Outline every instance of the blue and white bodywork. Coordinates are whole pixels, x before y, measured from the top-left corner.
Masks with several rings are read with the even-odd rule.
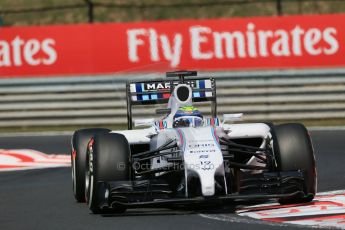
[[[100,213],[112,210],[123,212],[128,208],[180,205],[190,205],[213,202],[222,205],[224,201],[264,199],[277,199],[281,203],[309,202],[314,198],[316,191],[316,173],[315,160],[311,140],[307,130],[302,124],[294,123],[275,125],[268,123],[234,123],[242,118],[242,114],[224,114],[220,120],[217,116],[216,87],[214,78],[188,78],[196,75],[196,71],[179,71],[167,73],[168,79],[139,82],[130,82],[126,85],[128,130],[111,131],[106,129],[86,129],[77,131],[72,137],[72,166],[72,176],[76,190],[75,196],[78,201],[82,200],[84,191],[86,200],[93,213]],[[161,119],[148,118],[132,120],[132,105],[166,104],[165,108],[158,109],[155,113],[163,115]],[[200,102],[211,102],[211,112],[208,118],[193,106]],[[86,154],[82,151],[81,146],[86,148]],[[82,166],[86,169],[84,174]],[[83,185],[85,179],[85,190]],[[86,145],[78,144],[82,142]]]
[[[226,139],[249,138],[259,138],[261,142],[258,147],[264,147],[270,139],[270,127],[266,124],[262,123],[242,124],[226,124],[230,122],[240,119],[243,114],[225,114],[222,124],[217,117],[204,118],[203,125],[196,127],[191,126],[187,127],[173,127],[174,115],[180,107],[193,105],[193,98],[202,98],[213,97],[214,92],[210,91],[203,92],[194,92],[191,85],[195,84],[195,88],[212,89],[212,79],[194,81],[192,84],[182,83],[175,85],[172,92],[169,96],[167,107],[169,112],[162,120],[146,119],[134,120],[135,126],[152,126],[145,129],[139,129],[114,132],[123,134],[128,140],[130,144],[149,144],[151,151],[158,148],[170,140],[176,141],[178,147],[166,151],[175,152],[170,155],[166,155],[151,159],[150,166],[151,170],[167,167],[173,164],[165,160],[171,157],[180,157],[183,161],[183,165],[184,177],[182,181],[185,188],[184,192],[186,197],[189,197],[188,188],[188,181],[193,178],[197,178],[200,180],[201,192],[202,196],[214,196],[217,183],[215,177],[223,177],[223,190],[224,194],[228,194],[225,175],[225,171],[223,155],[228,154],[228,150],[220,144],[220,138]],[[170,87],[170,83],[150,83],[148,86],[143,83],[132,83],[130,87],[131,92],[137,93],[130,98],[136,102],[164,99],[166,92],[157,93],[157,88],[163,90]],[[265,166],[265,164],[258,162],[254,156],[245,163],[253,165]],[[141,94],[146,91],[144,89],[156,91],[153,93]],[[155,176],[160,176],[168,172],[157,172]]]

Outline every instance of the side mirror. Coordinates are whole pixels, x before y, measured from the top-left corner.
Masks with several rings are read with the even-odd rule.
[[[155,118],[149,118],[147,119],[135,119],[134,122],[134,127],[150,126],[154,125],[155,120],[153,119]]]
[[[242,120],[243,113],[238,113],[234,114],[223,114],[223,120],[222,124],[224,124],[229,121],[233,122],[236,121]]]

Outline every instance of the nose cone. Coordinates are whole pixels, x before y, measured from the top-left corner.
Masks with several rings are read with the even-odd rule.
[[[201,177],[200,178],[202,194],[204,196],[213,196],[215,193],[215,187],[214,172],[210,173],[210,175]]]
[[[223,159],[222,153],[218,142],[215,137],[214,133],[214,129],[211,127],[201,127],[199,128],[181,128],[180,130],[182,139],[184,139],[185,143],[183,147],[184,151],[184,163],[187,170],[187,177],[199,177],[201,186],[202,196],[213,196],[215,193],[215,176],[220,175],[224,176]]]

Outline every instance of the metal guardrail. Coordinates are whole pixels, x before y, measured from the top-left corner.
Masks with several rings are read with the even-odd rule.
[[[78,126],[126,124],[125,82],[129,79],[151,79],[161,76],[156,74],[142,76],[135,75],[117,76],[98,76],[43,78],[36,78],[24,79],[14,78],[0,79],[0,127],[66,126]],[[331,70],[285,71],[240,72],[224,73],[201,73],[201,76],[214,76],[217,80],[218,114],[244,112],[246,121],[277,121],[320,120],[345,119],[345,69],[333,69]],[[133,112],[140,116],[154,116],[151,107],[141,107]],[[200,108],[207,114],[208,110],[201,104]]]

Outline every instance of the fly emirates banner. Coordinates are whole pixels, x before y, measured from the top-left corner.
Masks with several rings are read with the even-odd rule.
[[[327,15],[295,16],[200,20],[178,20],[151,22],[92,24],[20,27],[0,27],[0,77],[23,76],[58,76],[92,74],[127,73],[136,73],[186,69],[214,71],[262,69],[341,67],[345,67],[345,14]]]

